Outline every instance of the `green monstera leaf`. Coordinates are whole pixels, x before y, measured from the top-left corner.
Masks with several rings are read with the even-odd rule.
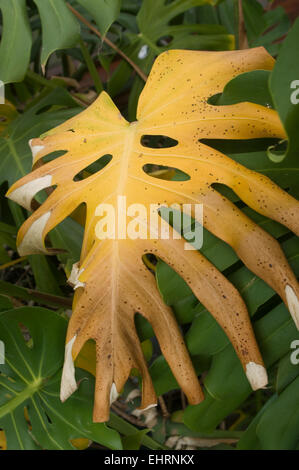
[[[3,30],[2,39],[0,47],[0,79],[5,83],[17,82],[22,81],[29,66],[32,42],[31,21],[27,13],[31,13],[25,0],[0,0],[0,9],[2,13],[3,21]],[[40,61],[43,68],[46,64],[49,57],[54,51],[73,47],[78,43],[80,35],[80,26],[77,20],[68,8],[66,0],[33,0],[40,16],[40,27],[42,34],[42,41],[41,56]],[[120,9],[121,0],[88,0],[82,1],[78,0],[78,3],[82,5],[84,10],[94,18],[101,33],[104,35],[112,23],[118,16]],[[36,9],[31,12],[36,14]]]
[[[5,355],[1,357],[0,366],[0,427],[4,430],[7,442],[7,447],[12,450],[47,449],[67,450],[75,448],[71,441],[80,438],[85,438],[99,443],[111,449],[121,449],[122,445],[119,434],[105,425],[92,423],[92,401],[93,379],[86,371],[78,370],[77,375],[80,385],[78,392],[67,403],[62,404],[59,397],[59,388],[63,358],[64,340],[67,325],[67,321],[56,313],[47,309],[34,307],[24,307],[6,311],[0,314],[0,339],[5,348]],[[28,412],[29,422],[25,419]]]

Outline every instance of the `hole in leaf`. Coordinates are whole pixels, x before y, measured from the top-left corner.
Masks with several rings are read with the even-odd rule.
[[[166,35],[161,37],[156,41],[156,45],[160,47],[165,47],[169,46],[173,39],[173,36],[169,35]]]
[[[71,271],[72,265],[80,259],[81,246],[83,242],[84,230],[86,215],[86,207],[85,203],[80,203],[78,207],[54,228],[49,232],[45,240],[46,248],[53,253],[58,253],[60,262],[66,265],[69,271]]]
[[[248,140],[234,139],[235,140],[227,139],[200,139],[199,142],[223,153],[230,156],[232,154],[247,154],[251,152],[255,152],[266,151],[269,146],[276,145],[279,141],[279,139],[271,138],[256,138]]]
[[[285,158],[287,150],[288,145],[288,141],[285,139],[280,141],[275,145],[270,145],[267,150],[267,154],[270,160],[276,163],[279,163]]]
[[[178,141],[167,136],[161,135],[143,135],[140,140],[141,144],[145,147],[152,148],[170,148],[175,146],[178,145]]]
[[[56,185],[52,185],[37,192],[31,202],[31,209],[34,211],[38,209],[46,200],[55,189],[57,187]]]
[[[62,151],[58,151],[52,152],[42,157],[42,159],[41,159],[43,163],[48,163],[53,160],[66,154],[68,152],[65,150],[60,150]]]
[[[139,339],[141,342],[151,338],[154,337],[154,333],[153,329],[151,325],[143,315],[139,313],[136,313],[134,317],[134,321],[137,332]]]
[[[89,177],[103,169],[105,166],[109,164],[112,159],[112,155],[111,154],[107,154],[103,156],[102,156],[92,163],[83,169],[78,173],[74,176],[73,181],[80,181]]]
[[[157,257],[153,254],[152,253],[148,253],[142,256],[142,260],[145,265],[150,272],[155,273],[155,269],[158,261]]]
[[[224,184],[220,183],[214,183],[210,186],[214,189],[219,193],[225,197],[232,202],[237,203],[241,203],[242,204],[241,208],[242,207],[246,206],[245,205],[240,199],[237,195],[231,188]],[[239,207],[241,207],[238,204],[235,204]]]
[[[51,425],[52,423],[52,421],[48,414],[45,412],[45,417],[46,415],[47,420]]]
[[[21,323],[18,324],[22,335],[24,339],[26,346],[30,349],[32,349],[34,345],[33,339],[29,330],[28,327]]]
[[[155,178],[166,180],[181,181],[185,181],[190,180],[190,176],[186,173],[176,168],[159,165],[151,164],[145,164],[143,167],[143,171],[150,176],[154,177]]]

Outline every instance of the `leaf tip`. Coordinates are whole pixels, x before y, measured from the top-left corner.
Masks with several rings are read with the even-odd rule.
[[[29,140],[29,144],[32,154],[32,162],[33,166],[36,160],[37,155],[43,150],[44,150],[45,146],[41,145],[33,145],[33,141],[36,139],[31,139]]]
[[[246,375],[249,382],[253,390],[257,390],[266,386],[268,382],[267,372],[264,366],[259,364],[257,364],[254,362],[250,362],[246,364]]]
[[[32,254],[48,254],[48,252],[44,245],[44,240],[43,233],[46,225],[50,217],[51,213],[52,212],[48,211],[41,216],[32,223],[22,240],[18,247],[18,251],[21,256],[24,256]]]
[[[7,197],[20,205],[26,209],[26,210],[31,211],[31,203],[34,196],[36,194],[41,190],[51,186],[52,184],[52,175],[46,175],[35,179],[9,192],[8,190]]]
[[[80,281],[79,280],[79,276],[84,272],[84,268],[80,269],[79,268],[79,262],[73,264],[71,273],[69,277],[67,282],[72,286],[75,291],[78,287],[84,287],[85,285],[86,284]]]
[[[288,285],[286,285],[285,290],[286,297],[289,310],[291,315],[298,330],[299,330],[299,300],[292,287]]]
[[[142,412],[148,411],[148,410],[157,406],[157,403],[152,403],[154,404],[151,404],[144,408],[140,408],[138,409]]]
[[[75,369],[74,362],[72,354],[72,348],[77,336],[76,335],[66,344],[65,351],[65,356],[63,369],[61,382],[60,395],[60,400],[63,402],[67,400],[77,389],[77,385],[75,377]]]
[[[115,383],[113,383],[110,390],[110,405],[117,400],[117,399],[119,395],[118,391],[117,390]]]

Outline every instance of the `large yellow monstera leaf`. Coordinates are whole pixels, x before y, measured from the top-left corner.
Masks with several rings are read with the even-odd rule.
[[[30,210],[33,196],[43,188],[54,186],[54,190],[43,204],[32,214],[19,230],[18,245],[20,254],[47,253],[44,243],[44,236],[82,203],[86,203],[85,233],[80,261],[74,266],[70,280],[75,287],[74,307],[67,334],[65,359],[60,396],[64,401],[77,387],[73,362],[88,339],[96,341],[96,380],[94,421],[108,420],[110,404],[122,390],[132,368],[137,368],[142,376],[142,409],[156,404],[156,396],[134,325],[134,315],[138,311],[152,324],[163,354],[191,405],[205,399],[172,311],[161,300],[153,276],[143,263],[143,254],[152,253],[167,263],[183,277],[199,300],[211,313],[227,334],[238,355],[253,389],[267,385],[267,374],[253,332],[245,304],[237,290],[199,251],[185,250],[185,241],[172,236],[155,238],[159,227],[155,218],[148,217],[153,210],[151,205],[203,204],[203,224],[211,232],[232,246],[246,266],[276,290],[288,307],[298,328],[299,321],[299,291],[297,282],[278,243],[228,200],[211,187],[213,183],[222,183],[232,188],[245,203],[256,211],[285,225],[295,232],[299,231],[299,203],[265,177],[247,169],[216,150],[201,142],[203,138],[240,139],[271,137],[284,138],[285,134],[276,111],[252,103],[218,106],[208,104],[209,97],[222,91],[225,85],[238,74],[255,69],[272,69],[274,61],[262,47],[246,51],[222,52],[170,51],[158,56],[139,100],[136,123],[127,122],[105,92],[85,111],[30,143],[33,154],[34,171],[13,185],[8,194],[10,198]],[[133,239],[118,233],[114,239],[106,238],[101,209],[105,203],[114,206],[117,220],[124,217],[119,203],[125,196],[127,208],[136,203],[147,209],[145,216],[139,214],[138,223],[146,237]],[[190,176],[190,180],[176,181],[154,178],[143,170],[146,164],[178,168]],[[148,148],[142,144],[143,135],[165,135],[179,142],[170,148]],[[102,170],[78,181],[75,175],[107,153],[113,157]],[[53,151],[65,151],[63,155],[43,165],[37,163]],[[127,222],[137,224],[135,211],[127,214]]]

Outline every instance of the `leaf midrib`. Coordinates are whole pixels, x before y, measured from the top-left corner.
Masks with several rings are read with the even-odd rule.
[[[43,380],[40,376],[35,381],[31,383],[13,398],[9,401],[0,407],[0,419],[7,415],[7,414],[11,414],[15,409],[30,398],[35,394],[42,384]]]

